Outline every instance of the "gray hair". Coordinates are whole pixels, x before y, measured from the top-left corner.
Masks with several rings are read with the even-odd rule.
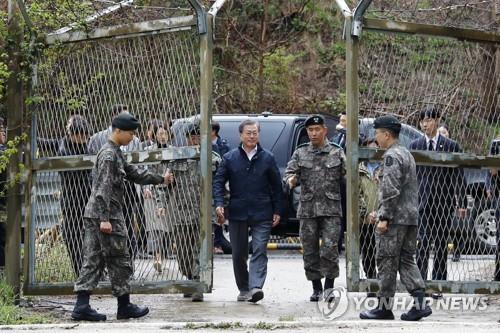
[[[260,125],[258,121],[256,120],[251,119],[247,119],[243,121],[242,121],[239,126],[239,132],[240,134],[244,132],[243,131],[245,126],[251,126],[256,125],[258,129],[259,133],[260,131]]]

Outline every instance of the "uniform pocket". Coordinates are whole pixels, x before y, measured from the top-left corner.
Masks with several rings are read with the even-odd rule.
[[[378,234],[380,233],[375,232],[376,244],[376,253],[377,257],[392,257],[398,255],[398,239],[397,228],[389,226],[387,232],[383,234]]]
[[[108,257],[115,257],[126,256],[128,251],[126,241],[126,237],[121,235],[112,234],[106,235],[108,234],[104,234],[104,239],[103,250]]]
[[[325,194],[328,199],[335,200],[341,200],[341,196],[340,193],[325,192]]]
[[[300,198],[301,201],[308,201],[312,200],[314,195],[312,194],[314,193],[302,193],[301,197]]]
[[[303,160],[299,161],[299,166],[307,169],[312,169],[313,167],[313,161],[311,160]]]

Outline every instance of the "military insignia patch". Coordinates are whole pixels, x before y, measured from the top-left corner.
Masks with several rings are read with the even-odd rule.
[[[385,159],[385,166],[392,166],[393,164],[393,157],[391,156],[387,156]]]

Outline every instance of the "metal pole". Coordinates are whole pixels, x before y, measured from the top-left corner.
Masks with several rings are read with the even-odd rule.
[[[201,209],[200,217],[201,219],[201,229],[200,234],[201,240],[200,263],[200,281],[206,284],[208,290],[204,291],[211,291],[213,282],[213,245],[211,220],[212,214],[212,169],[211,120],[212,99],[213,77],[213,17],[209,14],[204,13],[206,25],[206,33],[200,35],[200,78],[201,82],[200,86],[201,138],[201,156],[200,154],[202,176]]]
[[[16,0],[9,0],[8,5],[8,33],[12,42],[8,44],[7,50],[8,56],[8,67],[11,74],[7,82],[6,100],[8,131],[7,140],[11,140],[22,135],[23,99],[23,84],[19,75],[21,71],[20,62],[21,45],[23,38],[23,33],[20,23],[20,12]],[[6,279],[8,284],[12,287],[17,300],[19,298],[20,286],[21,262],[20,254],[21,236],[21,210],[20,185],[17,183],[7,189],[7,219],[6,242]],[[18,153],[11,156],[7,170],[8,174],[8,179],[15,179],[20,171],[19,166],[21,159],[20,148]]]
[[[358,145],[359,131],[358,125],[359,111],[359,107],[358,103],[359,97],[358,75],[359,59],[359,39],[350,33],[353,22],[353,17],[346,17],[346,24],[347,29],[346,40],[346,57],[347,61],[346,76],[347,142],[347,154],[346,158],[347,178],[347,243],[346,251],[347,261],[347,286],[349,291],[358,291],[360,276],[359,272],[360,244],[359,235],[360,231],[359,226],[359,180],[358,167],[359,149]]]

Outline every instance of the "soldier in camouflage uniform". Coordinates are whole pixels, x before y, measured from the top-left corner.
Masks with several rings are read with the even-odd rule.
[[[321,280],[325,276],[324,288],[326,301],[333,301],[333,293],[326,291],[332,289],[334,285],[334,279],[339,276],[338,242],[342,216],[340,187],[340,183],[345,174],[345,156],[341,147],[329,142],[326,136],[327,132],[323,116],[315,115],[308,118],[305,123],[310,142],[298,147],[287,166],[283,180],[292,188],[297,185],[301,185],[300,203],[297,215],[300,219],[300,236],[303,248],[303,255],[306,278],[312,282],[313,292],[309,300],[317,303],[323,296],[323,286]],[[322,240],[321,248],[319,242],[321,236]]]
[[[392,310],[392,299],[395,295],[397,275],[399,271],[402,282],[408,291],[414,298],[414,305],[410,311],[401,315],[401,320],[415,321],[430,315],[432,311],[426,302],[424,293],[425,285],[416,264],[414,256],[416,251],[418,209],[417,211],[418,195],[415,161],[409,151],[397,141],[402,124],[393,116],[383,116],[375,119],[374,126],[376,130],[375,137],[380,147],[387,150],[384,154],[379,186],[379,204],[377,216],[378,220],[376,228],[376,255],[380,284],[378,308],[368,311],[363,311],[360,315],[360,319],[395,319]]]
[[[118,304],[117,319],[137,318],[146,315],[150,310],[146,307],[140,307],[131,303],[129,295],[130,291],[129,279],[132,274],[131,259],[126,245],[127,231],[123,214],[124,178],[142,185],[168,183],[172,180],[170,176],[154,175],[146,171],[141,171],[137,168],[127,163],[119,146],[127,145],[133,139],[136,129],[141,125],[131,114],[123,113],[115,117],[112,122],[112,132],[107,143],[99,150],[93,172],[93,178],[92,191],[84,213],[85,236],[84,241],[84,259],[80,274],[73,289],[77,294],[77,300],[72,315],[73,320],[106,321],[106,316],[95,311],[89,304],[89,296],[98,283],[106,266],[110,278],[113,295],[118,298]]]
[[[200,210],[201,168],[199,159],[187,159],[170,161],[166,163],[167,170],[172,173],[174,181],[171,186],[165,187],[164,191],[158,190],[157,203],[163,213],[167,209],[173,210],[168,214],[175,219],[168,222],[174,225],[174,230],[173,234],[176,247],[176,255],[179,268],[182,274],[190,280],[199,280],[200,225]],[[199,126],[195,124],[189,124],[186,130],[186,141],[188,146],[200,146],[200,133]],[[191,297],[193,302],[199,302],[203,301],[203,293],[196,292],[191,294],[184,294],[184,297]],[[212,164],[214,172],[221,159],[217,152],[212,152]]]

